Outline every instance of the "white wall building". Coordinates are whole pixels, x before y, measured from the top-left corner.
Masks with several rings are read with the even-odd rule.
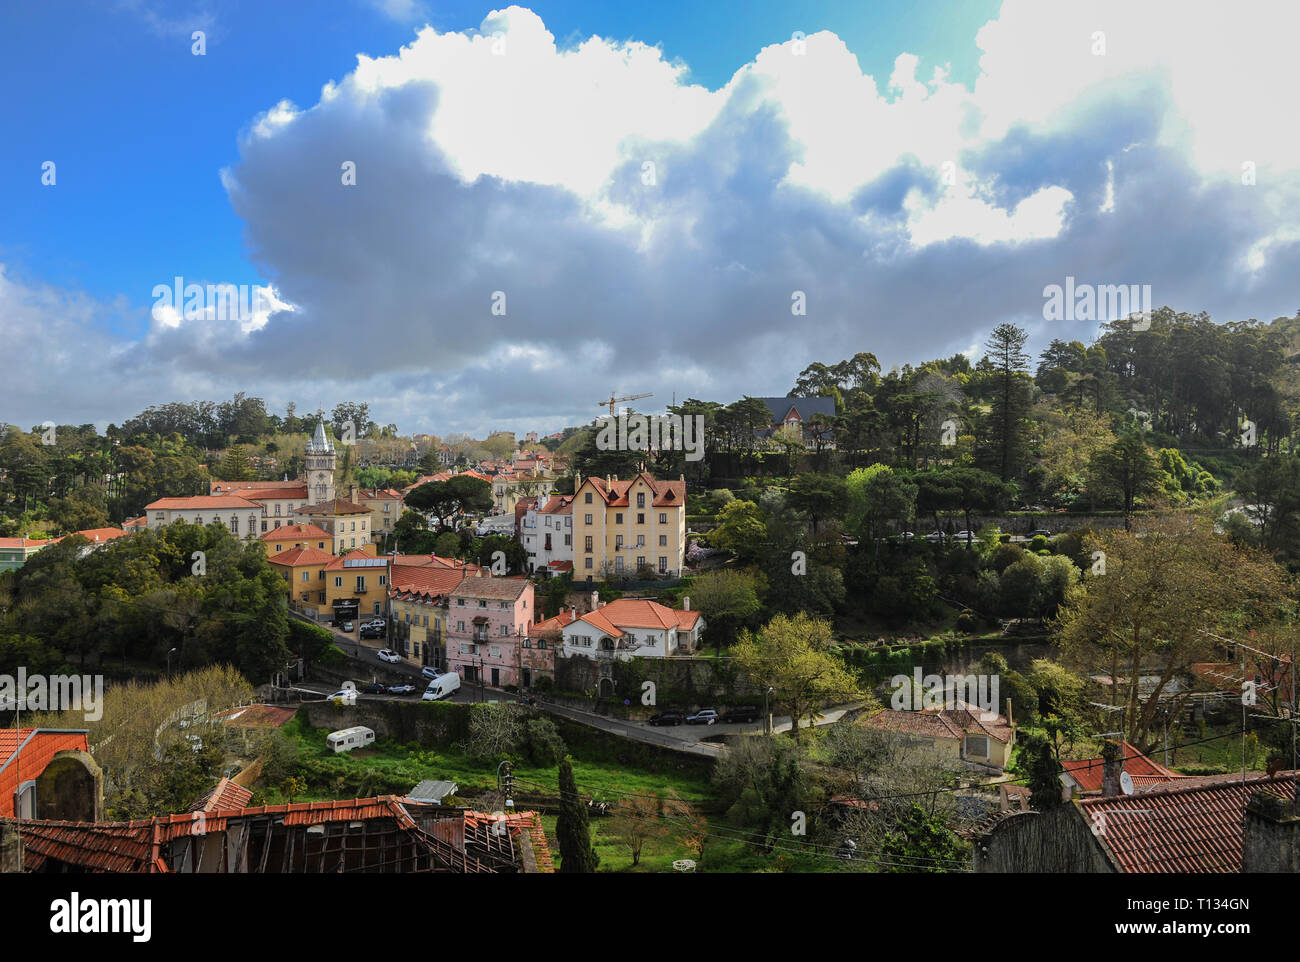
[[[530,573],[540,570],[545,570],[552,565],[559,566],[565,562],[572,563],[574,556],[573,540],[572,495],[552,495],[543,505],[528,510],[522,519],[519,536],[520,540],[528,554],[528,569]]]
[[[689,610],[689,598],[685,598],[684,609],[672,609],[648,600],[622,599],[608,603],[600,603],[598,608],[576,618],[562,629],[562,643],[559,653],[560,657],[583,655],[595,659],[613,659],[628,660],[634,657],[668,657],[694,653],[700,646],[705,623],[700,613]]]

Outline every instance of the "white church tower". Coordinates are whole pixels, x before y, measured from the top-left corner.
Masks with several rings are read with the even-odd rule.
[[[334,474],[336,466],[336,454],[332,438],[327,434],[322,412],[318,412],[321,416],[313,438],[307,445],[305,451],[305,461],[308,503],[313,505],[335,500],[335,491]]]

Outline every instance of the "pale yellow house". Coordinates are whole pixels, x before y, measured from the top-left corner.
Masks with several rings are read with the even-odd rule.
[[[686,545],[686,487],[684,478],[676,481],[661,481],[644,472],[629,481],[607,478],[585,478],[577,486],[570,508],[572,516],[574,579],[602,578],[608,575],[629,574],[648,569],[660,575],[677,576],[681,573]]]
[[[299,546],[271,555],[267,560],[284,580],[291,608],[313,618],[317,618],[328,611],[327,594],[328,568],[337,559],[327,551],[315,547]]]
[[[958,708],[911,711],[885,709],[868,718],[859,720],[858,724],[887,733],[914,745],[931,749],[941,757],[984,764],[1005,769],[1010,762],[1015,739],[1015,726],[1003,715],[982,711],[976,706],[967,706]]]
[[[293,519],[295,524],[314,525],[328,532],[332,540],[334,553],[340,555],[368,545],[373,549],[370,534],[371,509],[350,501],[335,499],[298,508]]]
[[[539,474],[516,474],[512,472],[503,472],[492,479],[492,492],[494,504],[494,514],[499,515],[513,513],[520,499],[528,497],[537,497],[540,503],[544,503],[550,496],[555,484],[555,479]]]

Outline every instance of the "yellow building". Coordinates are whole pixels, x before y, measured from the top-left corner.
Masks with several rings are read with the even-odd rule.
[[[610,478],[585,478],[577,487],[572,502],[574,579],[598,578],[649,569],[660,575],[679,576],[682,568],[686,544],[686,487],[684,478],[677,481],[660,481],[644,472],[627,481]]]
[[[453,566],[399,563],[391,566],[389,598],[392,628],[390,635],[394,649],[410,664],[446,667],[445,638],[447,595],[461,584],[466,575],[478,570],[477,566]]]
[[[369,526],[371,540],[377,544],[381,542],[385,536],[391,533],[403,509],[403,500],[401,492],[394,489],[361,489],[353,485],[350,492],[350,500],[369,510]]]
[[[267,560],[285,581],[285,587],[291,609],[314,618],[328,609],[326,585],[330,580],[326,570],[338,559],[330,553],[315,547],[295,547],[273,554]]]
[[[296,524],[317,526],[331,535],[333,552],[340,555],[365,546],[374,547],[370,538],[370,508],[339,498],[295,509],[294,520]]]
[[[374,617],[383,617],[387,608],[391,556],[376,556],[374,544],[368,542],[364,547],[353,550],[331,560],[327,566],[324,580],[327,609],[335,623],[359,619],[364,621]]]
[[[494,514],[499,515],[512,513],[521,498],[537,497],[542,504],[548,499],[554,487],[555,479],[538,474],[515,474],[511,472],[503,472],[492,479],[492,492],[494,504]]]

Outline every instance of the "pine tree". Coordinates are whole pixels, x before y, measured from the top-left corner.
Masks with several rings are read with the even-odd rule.
[[[1024,350],[1028,335],[1026,331],[1010,323],[1003,323],[995,329],[985,347],[997,373],[997,390],[994,397],[990,422],[990,438],[996,454],[998,472],[1002,481],[1012,480],[1018,473],[1023,460],[1026,443],[1024,423],[1029,412],[1031,383],[1026,374],[1030,359]]]
[[[244,446],[236,444],[228,448],[221,462],[221,480],[228,481],[245,481],[254,479],[254,473],[250,464],[248,452]]]
[[[560,812],[556,824],[556,832],[559,845],[561,860],[559,871],[563,873],[594,873],[600,861],[590,841],[589,819],[587,807],[578,793],[570,759],[566,755],[559,767]]]

